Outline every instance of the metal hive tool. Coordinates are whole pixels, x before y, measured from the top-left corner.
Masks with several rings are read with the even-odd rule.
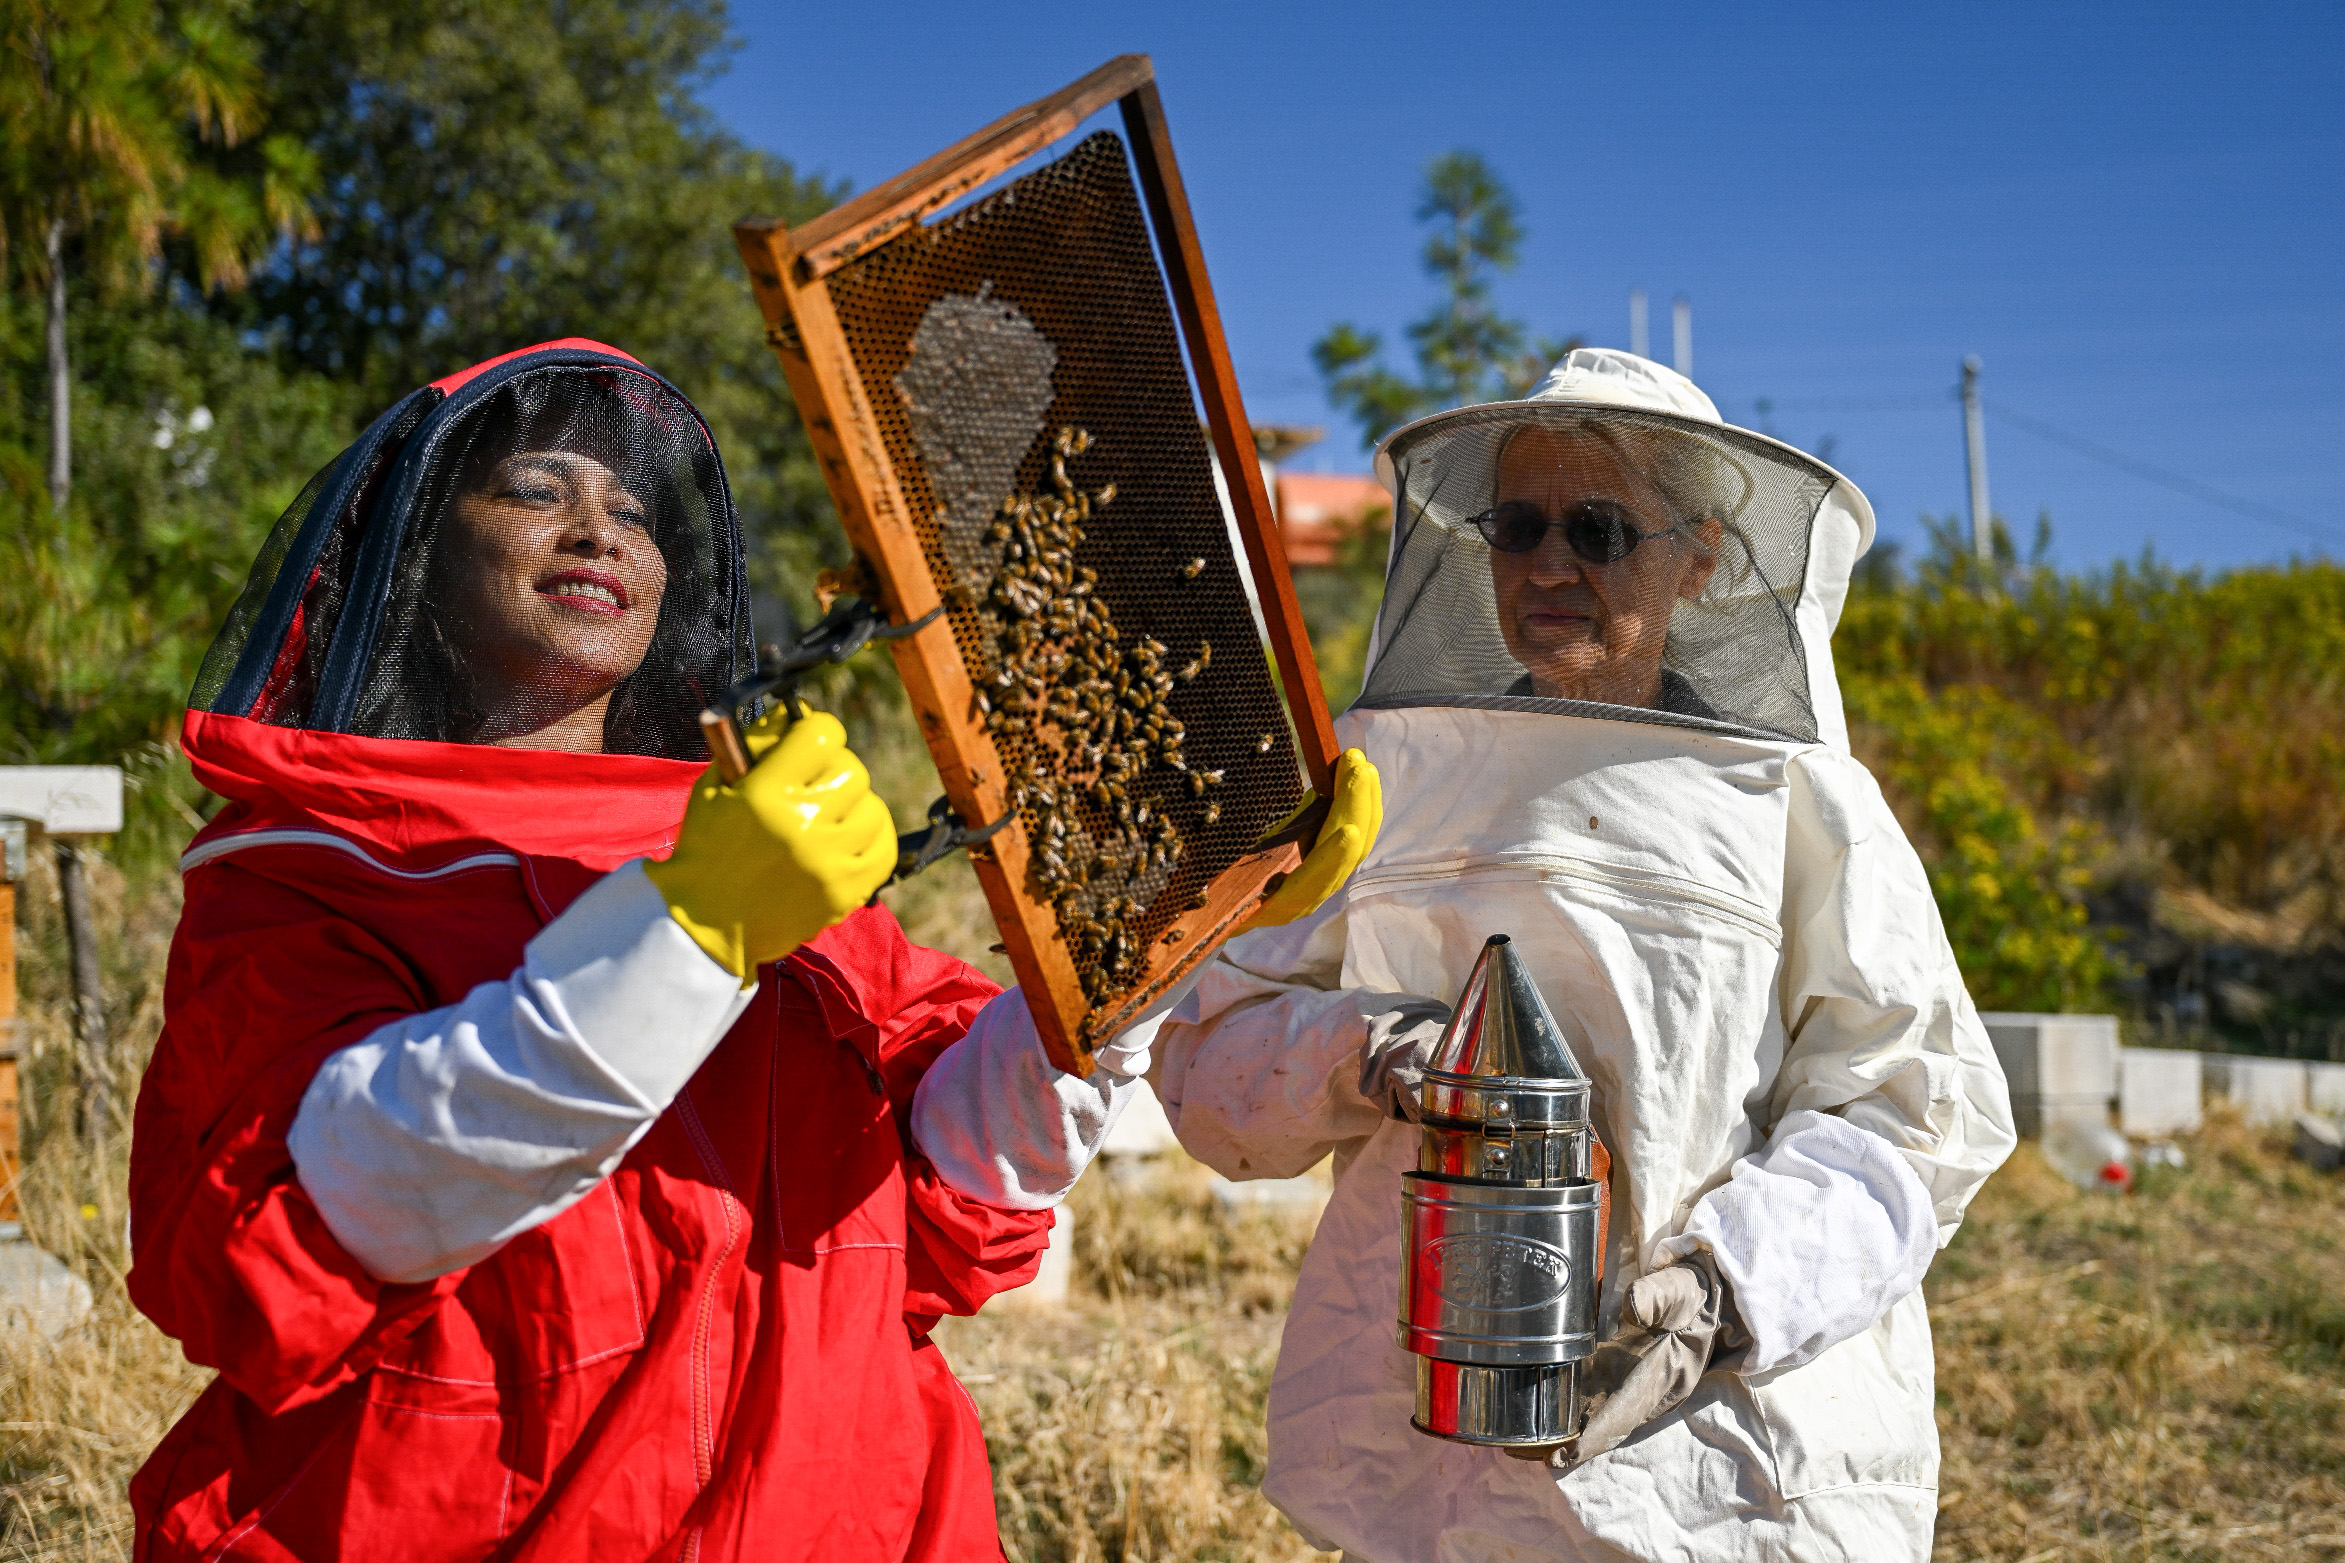
[[[943,619],[896,642],[897,657],[955,811],[973,824],[1015,819],[973,855],[1012,963],[1057,1061],[1087,1072],[1091,1050],[1211,951],[1299,859],[1315,817],[1273,836],[1313,785],[1325,795],[1335,746],[1144,57],[1126,57],[801,230],[745,222],[737,232],[780,356],[858,556],[891,623],[909,626],[940,605]],[[983,188],[1111,102],[1120,102],[1131,144],[1104,130],[1015,181]],[[1264,620],[1258,627],[1213,478],[1217,450]],[[981,197],[931,224],[924,215],[976,191]]]

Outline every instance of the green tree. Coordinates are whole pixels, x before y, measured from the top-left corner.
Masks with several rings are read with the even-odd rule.
[[[1525,394],[1553,362],[1579,344],[1579,339],[1533,341],[1525,324],[1497,312],[1490,293],[1495,275],[1515,269],[1525,232],[1514,195],[1479,154],[1458,149],[1429,164],[1415,217],[1429,229],[1422,256],[1425,272],[1443,286],[1444,299],[1405,331],[1417,359],[1417,378],[1410,379],[1382,363],[1382,336],[1345,321],[1333,325],[1310,350],[1333,403],[1360,426],[1364,446],[1372,446],[1388,432],[1424,412]]]
[[[0,4],[0,115],[10,127],[0,161],[0,250],[13,281],[36,288],[45,297],[50,423],[48,486],[52,507],[61,518],[72,487],[72,373],[68,344],[69,274],[77,262],[101,288],[152,282],[167,239],[177,241],[203,287],[236,286],[270,243],[306,225],[305,162],[292,142],[276,136],[259,143],[250,179],[231,176],[201,158],[202,148],[235,148],[254,127],[264,104],[256,62],[231,6],[194,0],[162,5],[153,0],[7,0]]]
[[[423,9],[379,0],[258,0],[252,15],[270,78],[281,85],[276,114],[324,169],[315,235],[281,255],[230,313],[277,343],[286,363],[356,385],[369,409],[467,363],[552,337],[581,335],[612,343],[675,380],[708,417],[727,458],[753,548],[763,619],[807,603],[801,586],[817,564],[843,561],[843,546],[729,233],[735,219],[757,213],[800,223],[827,207],[839,192],[725,135],[696,97],[733,47],[719,0],[467,0]]]
[[[0,252],[11,281],[43,298],[48,437],[45,523],[19,529],[19,540],[33,543],[14,585],[37,587],[36,607],[73,601],[95,620],[129,608],[112,558],[75,547],[73,370],[68,319],[76,268],[94,297],[152,284],[168,241],[177,246],[202,287],[235,286],[267,245],[305,222],[298,161],[281,142],[262,145],[256,178],[234,177],[202,160],[204,148],[232,148],[255,128],[263,98],[253,55],[230,6],[199,0],[6,0],[0,7],[0,116],[10,128],[0,158]],[[74,1028],[84,1056],[84,1124],[99,1133],[107,1120],[104,1009],[99,957],[80,848],[62,839],[55,850],[75,976]],[[102,636],[68,639],[40,667],[51,699],[99,668]],[[70,724],[46,722],[24,730],[18,741],[48,759],[112,759],[117,753],[76,748]],[[91,590],[74,593],[75,576]]]
[[[2122,970],[2105,931],[2091,926],[2087,896],[2109,847],[2104,831],[2080,818],[2047,827],[2027,805],[2010,774],[2015,756],[2065,749],[2041,713],[1974,684],[1933,690],[1911,675],[1884,678],[1853,671],[1845,684],[1849,715],[1863,753],[1900,809],[1925,863],[1946,930],[1972,996],[1982,1009],[2089,1011],[2107,1008]]]

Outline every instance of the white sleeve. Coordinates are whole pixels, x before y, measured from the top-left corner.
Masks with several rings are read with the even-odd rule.
[[[754,993],[702,951],[677,924],[637,862],[607,875],[529,943],[522,966],[509,979],[481,984],[455,1005],[397,1020],[326,1059],[305,1094],[288,1140],[299,1179],[337,1239],[372,1275],[390,1282],[419,1282],[477,1263],[518,1234],[554,1218],[593,1190],[660,1115],[747,1006]]]
[[[1362,1092],[1362,1053],[1374,1017],[1418,1000],[1338,985],[1346,933],[1341,893],[1309,918],[1240,936],[1206,962],[1190,994],[1163,1019],[1155,1031],[1155,1089],[1185,1150],[1226,1176],[1238,1180],[1299,1176],[1344,1143],[1366,1139],[1386,1118],[1385,1107]]]
[[[1713,1252],[1752,1344],[1738,1370],[1749,1375],[1801,1364],[1869,1328],[1920,1283],[1937,1249],[1937,1223],[1928,1189],[1887,1140],[1839,1118],[1807,1110],[1787,1116],[1762,1150],[1735,1163],[1729,1180],[1698,1199],[1683,1231],[1660,1244],[1660,1253],[1674,1260],[1703,1247]]]
[[[911,1130],[913,1140],[949,1188],[986,1204],[1008,1209],[1050,1209],[1060,1203],[1092,1159],[1148,1068],[1147,1041],[1128,1034],[1097,1053],[1098,1067],[1088,1080],[1063,1072],[1049,1062],[1022,991],[1000,993],[981,1011],[969,1032],[932,1062],[914,1094]]]
[[[2007,1084],[1950,948],[1926,872],[1868,771],[1846,753],[1811,749],[1792,764],[1781,1007],[1791,1041],[1769,1105],[1775,1122],[1802,1111],[1828,1112],[1873,1133],[1894,1149],[1930,1194],[1941,1246],[1950,1240],[1971,1197],[2016,1146]]]

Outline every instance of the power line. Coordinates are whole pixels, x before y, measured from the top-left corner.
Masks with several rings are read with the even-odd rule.
[[[2345,542],[2345,530],[2301,518],[2263,503],[2220,491],[2181,474],[2140,461],[2089,440],[2014,411],[1997,401],[1985,402],[1986,411],[2006,423],[2046,441],[2111,466],[2137,478],[2234,513],[2331,545]]]
[[[1926,396],[1769,397],[1748,398],[1754,403],[1767,402],[1769,410],[1834,411],[1895,411],[1942,410],[1950,399],[1946,393]]]

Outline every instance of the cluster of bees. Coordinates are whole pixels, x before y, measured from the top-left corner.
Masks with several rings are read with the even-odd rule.
[[[1040,824],[1030,844],[1030,889],[1055,909],[1062,936],[1076,955],[1086,995],[1095,1006],[1127,989],[1143,970],[1144,944],[1133,928],[1164,888],[1189,846],[1164,806],[1182,788],[1201,799],[1223,783],[1223,770],[1191,767],[1185,753],[1187,730],[1170,706],[1174,690],[1208,671],[1213,652],[1208,642],[1176,667],[1167,646],[1151,638],[1127,643],[1097,591],[1098,572],[1075,563],[1087,522],[1114,499],[1113,484],[1085,493],[1070,478],[1065,464],[1093,443],[1084,430],[1062,427],[1051,440],[1050,493],[1010,496],[986,534],[987,553],[999,563],[981,591],[959,586],[960,606],[975,608],[992,654],[976,698],[985,726],[1009,756],[1009,804],[1035,814]],[[1221,814],[1218,799],[1205,802],[1201,819],[1210,826]],[[1194,581],[1205,562],[1193,559],[1179,573]]]

